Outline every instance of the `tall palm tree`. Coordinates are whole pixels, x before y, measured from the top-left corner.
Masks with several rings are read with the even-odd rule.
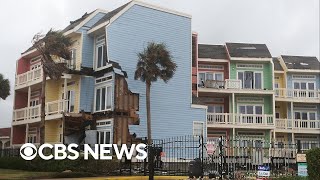
[[[147,131],[148,145],[152,144],[151,129],[151,122],[150,101],[150,89],[152,82],[158,81],[158,78],[162,79],[166,83],[172,78],[176,70],[177,66],[172,60],[171,54],[164,43],[160,43],[150,42],[144,50],[140,53],[138,53],[138,60],[135,73],[135,80],[139,79],[146,84],[146,98],[147,120]]]
[[[45,98],[46,78],[49,77],[54,80],[58,80],[62,75],[64,73],[68,71],[67,67],[60,64],[55,63],[54,58],[62,58],[66,60],[71,60],[71,55],[69,47],[72,43],[71,38],[64,36],[62,32],[50,29],[45,35],[40,33],[36,34],[33,38],[33,45],[37,50],[40,54],[43,71],[42,87],[41,92],[41,108],[40,137],[40,143],[43,144],[45,140]]]
[[[0,74],[0,99],[1,99],[5,100],[10,94],[10,83],[8,79],[4,79],[4,78],[2,74]]]

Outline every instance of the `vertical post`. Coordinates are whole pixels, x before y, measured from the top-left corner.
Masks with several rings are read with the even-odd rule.
[[[66,104],[67,94],[67,79],[65,76],[64,81],[64,92],[62,104],[62,111],[66,111],[67,109],[66,105],[67,103]]]
[[[219,149],[220,153],[219,154],[220,158],[219,163],[219,173],[220,177],[219,175],[219,180],[222,180],[223,178],[223,149],[222,145],[223,146],[222,142],[222,138],[224,137],[220,136],[219,141]]]
[[[301,153],[301,140],[297,140],[297,153]]]
[[[236,116],[235,111],[235,96],[233,92],[232,95],[232,121],[234,125],[235,123],[235,114]]]
[[[25,143],[29,142],[28,141],[28,134],[29,128],[29,124],[27,122],[26,127],[25,139]]]
[[[27,110],[25,119],[30,119],[30,107],[31,93],[31,86],[29,86],[28,89],[28,99],[27,104],[28,102],[27,107],[28,107]]]

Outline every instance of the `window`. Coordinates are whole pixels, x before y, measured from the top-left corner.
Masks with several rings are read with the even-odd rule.
[[[71,49],[70,54],[71,52],[71,59],[70,60],[66,60],[67,64],[67,67],[70,69],[75,69],[76,67],[76,49]]]
[[[201,65],[203,64],[197,66],[199,67],[197,68],[202,69],[206,69],[219,70],[223,70],[224,68],[224,66],[222,65],[203,65],[205,64]]]
[[[29,68],[32,70],[40,69],[41,67],[41,63],[38,63],[33,65]]]
[[[240,71],[242,72],[238,72],[238,80],[241,80],[242,84],[242,87],[246,89],[263,89],[262,84],[262,72],[244,71],[245,72]]]
[[[275,113],[275,118],[278,119],[280,118],[280,113],[278,112]]]
[[[66,108],[65,108],[67,112],[74,112],[75,104],[75,94],[73,90],[69,90],[68,92],[67,90],[67,94],[66,99],[67,97],[66,101],[67,100],[66,104]],[[64,93],[62,93],[62,100],[64,97]]]
[[[27,139],[28,143],[36,143],[36,134],[29,134]]]
[[[238,112],[241,114],[244,114],[241,119],[242,123],[262,123],[263,106],[261,105],[240,105],[239,108]]]
[[[30,107],[33,107],[39,105],[39,98],[33,98],[35,99],[31,99],[30,102]]]
[[[223,113],[224,112],[224,108],[223,105],[217,104],[213,105],[208,105],[208,113]]]
[[[316,120],[316,112],[299,111],[295,111],[294,113],[294,117],[295,119],[306,120]]]
[[[104,66],[106,66],[107,60],[106,48],[105,41],[105,36],[101,36],[96,38],[96,47],[95,54],[96,64],[96,68],[100,68]]]
[[[95,99],[95,111],[102,111],[111,110],[111,94],[111,86],[109,85],[110,86],[105,86],[96,88]]]
[[[315,87],[315,82],[298,81],[294,81],[293,84],[293,86],[295,91],[293,92],[293,96],[296,97],[311,97],[311,98],[315,97],[315,91],[314,93]]]
[[[198,83],[200,86],[204,86],[206,81],[209,80],[213,80],[222,81],[224,80],[224,76],[223,72],[200,72],[199,75],[199,81]]]
[[[196,136],[200,136],[204,135],[204,122],[194,121],[193,124],[193,135]]]
[[[97,131],[97,143],[100,144],[110,144],[111,142],[111,135],[110,131],[104,130],[102,131]]]

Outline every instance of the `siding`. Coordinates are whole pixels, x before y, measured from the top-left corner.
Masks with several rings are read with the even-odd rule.
[[[80,111],[82,110],[86,112],[92,112],[94,100],[94,77],[83,76],[82,78],[81,76],[81,82],[80,99]]]
[[[82,33],[82,53],[81,55],[82,59],[81,66],[91,68],[93,67],[93,61],[94,43],[94,39],[93,37],[88,35],[87,32],[91,27],[105,15],[104,13],[99,13],[95,16],[82,27],[78,31]]]
[[[62,121],[60,120],[49,120],[51,121],[46,121],[45,126],[45,142],[48,143],[52,143],[59,142],[60,140],[60,134],[62,134],[62,128],[60,128],[60,126],[62,123]]]
[[[293,89],[293,78],[292,80],[293,75],[300,75],[302,74],[287,73],[287,88],[289,89]],[[316,79],[308,80],[301,80],[304,81],[314,81],[316,83],[315,87],[316,89],[320,89],[320,75],[318,74],[313,74],[303,73],[303,75],[316,75]],[[297,81],[299,81],[298,78]]]
[[[79,34],[78,34],[74,37],[72,37],[73,45],[72,43],[71,49],[76,49],[76,63],[75,61],[76,66],[76,70],[80,70],[81,68],[81,64],[82,52],[81,54],[82,46],[82,36]]]
[[[152,134],[153,138],[161,138],[182,135],[187,135],[192,134],[193,121],[206,121],[205,109],[191,109],[191,102],[191,19],[184,17],[171,14],[144,7],[138,5],[134,5],[107,28],[107,39],[109,55],[110,60],[118,62],[121,66],[123,70],[127,72],[128,76],[128,84],[131,91],[140,94],[139,109],[140,125],[134,125],[130,127],[130,133],[136,133],[138,137],[146,137],[146,124],[145,85],[142,81],[134,80],[134,73],[137,61],[137,53],[142,51],[146,47],[148,42],[164,42],[171,52],[174,59],[178,66],[176,73],[172,79],[166,84],[160,80],[152,84],[151,91],[151,108]]]

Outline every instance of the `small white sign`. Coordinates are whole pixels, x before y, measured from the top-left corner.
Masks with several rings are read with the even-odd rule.
[[[270,175],[270,171],[258,171],[258,176],[261,177],[269,177]]]

